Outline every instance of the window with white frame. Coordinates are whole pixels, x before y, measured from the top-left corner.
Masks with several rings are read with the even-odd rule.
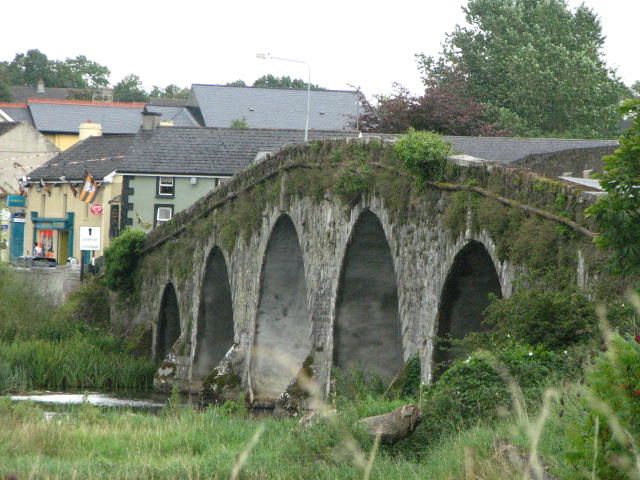
[[[169,197],[173,197],[175,193],[175,185],[173,177],[158,177],[158,196]]]
[[[173,206],[163,206],[155,205],[155,219],[154,226],[168,221],[172,218],[173,214]]]

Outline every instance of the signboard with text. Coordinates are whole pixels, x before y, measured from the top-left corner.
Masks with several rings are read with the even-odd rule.
[[[82,227],[81,225],[79,238],[80,250],[92,251],[96,251],[101,249],[101,227]]]

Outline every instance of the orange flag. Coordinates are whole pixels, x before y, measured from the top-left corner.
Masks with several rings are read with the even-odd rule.
[[[95,181],[93,177],[87,172],[82,189],[80,193],[80,200],[85,203],[90,204],[94,199],[97,193],[97,186]]]

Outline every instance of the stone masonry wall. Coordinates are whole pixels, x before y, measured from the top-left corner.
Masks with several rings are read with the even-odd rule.
[[[170,384],[176,382],[185,390],[199,390],[202,378],[195,378],[192,367],[198,338],[198,312],[208,254],[217,246],[221,248],[227,265],[233,305],[234,340],[241,366],[241,381],[249,397],[253,400],[252,358],[265,254],[274,225],[282,215],[288,215],[295,228],[303,258],[310,326],[311,354],[319,382],[325,394],[329,392],[332,363],[336,308],[344,259],[356,223],[364,210],[373,213],[380,221],[390,248],[398,294],[398,307],[404,360],[418,354],[421,360],[423,381],[428,383],[432,377],[432,360],[437,318],[444,285],[457,254],[471,241],[480,242],[489,254],[497,272],[503,296],[511,295],[518,274],[523,268],[499,257],[495,240],[482,225],[476,226],[468,217],[465,230],[455,233],[445,225],[444,214],[455,193],[436,189],[427,194],[411,194],[411,218],[400,221],[392,214],[383,196],[374,191],[361,196],[355,204],[348,205],[334,193],[328,192],[320,199],[286,192],[288,170],[281,169],[292,159],[285,153],[242,174],[175,218],[174,222],[151,233],[147,240],[147,249],[142,258],[140,269],[145,272],[137,300],[127,311],[135,323],[152,326],[155,332],[163,291],[169,282],[175,286],[180,312],[181,334],[161,370],[162,377]],[[253,206],[262,210],[258,226],[246,239],[240,234],[231,248],[225,248],[224,230],[216,211],[235,199],[241,187],[257,182],[267,183],[280,181],[279,197],[276,202]],[[181,242],[181,238],[205,225],[211,226],[196,235],[187,249]],[[505,172],[501,170],[496,178],[502,195],[508,190]],[[188,267],[186,274],[176,267],[174,260],[177,256]],[[580,202],[578,191],[567,200],[573,205]],[[523,188],[538,181],[526,178],[518,184]],[[291,378],[302,365],[291,365]],[[542,190],[537,188],[539,203]],[[374,341],[373,335],[363,341]]]

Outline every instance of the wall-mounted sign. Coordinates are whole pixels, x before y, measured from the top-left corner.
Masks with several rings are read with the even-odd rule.
[[[82,227],[81,225],[79,238],[80,250],[96,251],[101,249],[101,227]]]
[[[101,215],[103,212],[103,208],[101,204],[99,203],[92,203],[90,209],[92,214],[97,215]]]
[[[26,204],[25,197],[20,195],[8,195],[6,200],[7,206],[12,207],[24,207]]]

